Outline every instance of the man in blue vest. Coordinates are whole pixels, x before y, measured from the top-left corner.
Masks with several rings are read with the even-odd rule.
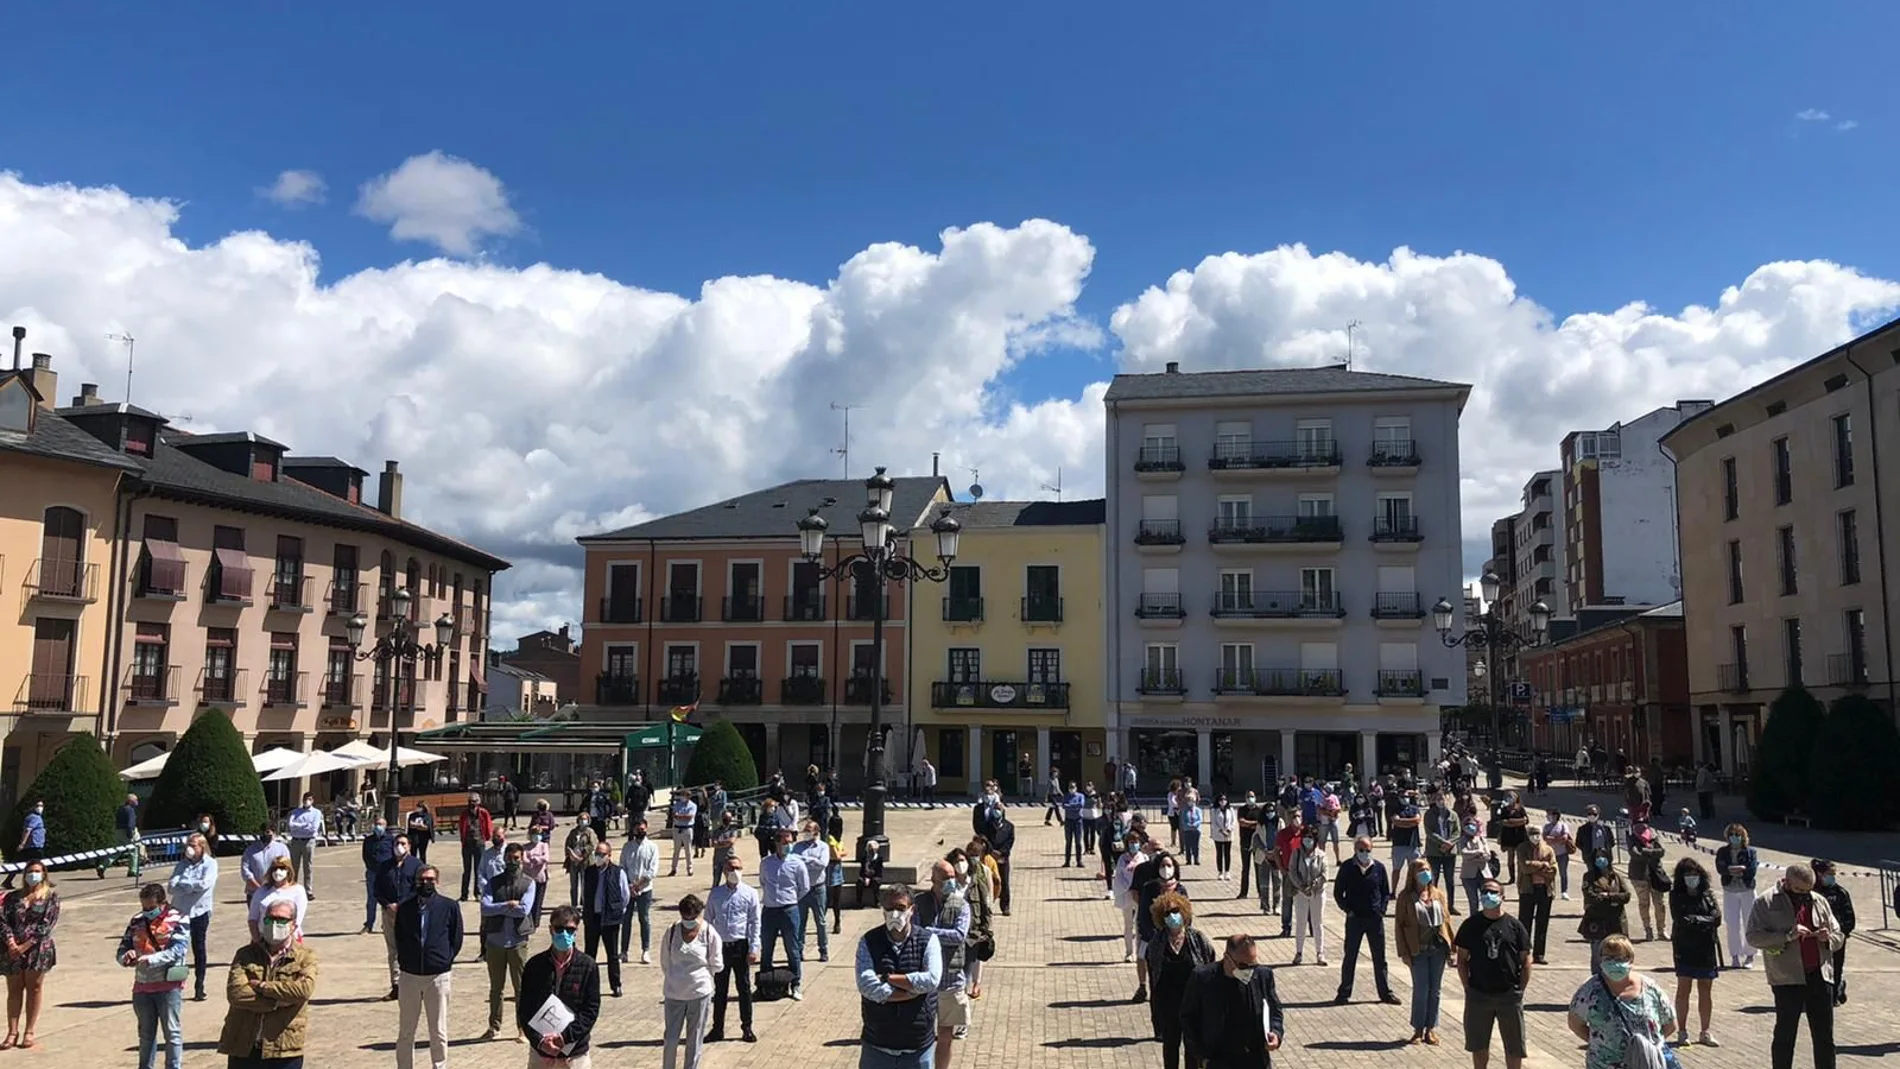
[[[884,923],[863,935],[856,956],[857,985],[862,1001],[860,1069],[931,1069],[937,1034],[937,991],[943,976],[943,952],[938,938],[912,921],[912,894],[908,887],[888,885],[880,888],[879,897]]]

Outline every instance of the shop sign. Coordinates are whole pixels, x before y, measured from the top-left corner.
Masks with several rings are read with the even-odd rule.
[[[1244,723],[1240,717],[1201,717],[1197,716],[1177,717],[1153,716],[1124,717],[1125,724],[1130,727],[1149,728],[1153,727],[1170,728],[1238,728]]]

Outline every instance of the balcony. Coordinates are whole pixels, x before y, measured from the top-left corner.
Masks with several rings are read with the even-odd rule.
[[[362,708],[363,676],[352,674],[339,678],[333,676],[327,677],[323,682],[320,696],[322,708],[326,710],[356,710]]]
[[[1214,691],[1217,698],[1249,698],[1317,700],[1330,704],[1342,701],[1345,694],[1340,671],[1331,669],[1267,668],[1221,670],[1217,675]]]
[[[1134,542],[1139,552],[1150,553],[1180,553],[1186,539],[1179,519],[1144,519],[1139,522]]]
[[[326,593],[326,615],[347,617],[353,615],[366,605],[367,583],[352,581],[337,582],[333,581],[328,586]]]
[[[388,710],[392,705],[400,712],[402,720],[401,726],[413,726],[415,705],[418,694],[417,680],[414,675],[400,677],[392,683],[385,678],[380,684],[372,684],[371,705],[373,710]],[[387,727],[387,719],[381,722]]]
[[[1336,549],[1344,542],[1340,519],[1335,516],[1255,516],[1218,521],[1209,528],[1208,541],[1216,547],[1234,550],[1283,551],[1291,547],[1312,547],[1329,546]]]
[[[188,598],[187,563],[181,550],[176,543],[155,539],[146,539],[133,575],[133,597],[142,600],[181,602]]]
[[[643,620],[643,603],[641,599],[623,595],[618,597],[610,596],[598,599],[597,622],[603,624],[640,624]]]
[[[1216,592],[1211,614],[1217,625],[1284,625],[1290,621],[1304,625],[1338,627],[1345,615],[1342,597],[1338,591],[1308,593],[1299,591],[1275,592],[1252,591],[1248,592]]]
[[[18,715],[48,715],[81,714],[86,711],[88,684],[87,677],[68,673],[33,673],[24,677],[15,698],[13,711]]]
[[[1019,610],[1021,620],[1026,623],[1061,623],[1064,618],[1064,603],[1062,597],[1049,595],[1035,595],[1022,598]]]
[[[932,706],[939,709],[960,708],[989,708],[1047,710],[1065,710],[1069,708],[1069,683],[998,681],[975,682],[936,682],[932,684]]]
[[[23,589],[28,599],[76,604],[91,604],[97,601],[98,565],[55,559],[38,559],[30,566],[23,584]]]
[[[762,680],[755,676],[730,676],[721,680],[718,695],[719,703],[725,705],[760,705],[763,700],[763,691]]]
[[[124,702],[128,706],[168,708],[179,704],[179,665],[150,666],[133,665],[126,673]]]
[[[847,680],[844,697],[844,704],[855,705],[870,705],[873,694],[873,680],[866,676],[859,676]],[[878,680],[879,686],[876,693],[880,704],[890,704],[893,699],[893,692],[888,680]]]
[[[304,708],[308,703],[308,672],[298,672],[267,675],[260,692],[263,708],[296,709]]]
[[[847,596],[847,608],[846,619],[853,621],[873,621],[880,611],[885,620],[890,620],[890,599],[888,593],[879,593],[866,595],[853,592]]]
[[[808,706],[823,705],[827,701],[825,679],[816,675],[794,675],[781,681],[781,704]]]
[[[312,577],[300,576],[274,576],[270,588],[269,610],[276,612],[309,613],[315,611],[311,593]]]
[[[1183,460],[1178,445],[1141,446],[1133,469],[1138,479],[1149,481],[1178,480],[1185,471],[1186,466]]]
[[[1339,473],[1343,459],[1337,443],[1329,440],[1313,441],[1272,441],[1226,442],[1217,444],[1208,461],[1208,469],[1217,476],[1243,477],[1253,475],[1331,476]]]
[[[726,622],[761,622],[765,619],[764,600],[762,596],[754,594],[728,596],[722,599],[722,620]]]
[[[1423,539],[1417,516],[1398,516],[1382,515],[1374,518],[1370,541],[1379,549],[1415,551]]]
[[[1383,627],[1415,627],[1426,615],[1426,606],[1419,592],[1381,591],[1375,593],[1371,613],[1372,617]]]
[[[944,597],[942,601],[942,619],[947,622],[958,623],[976,623],[984,620],[984,600],[980,597]]]
[[[611,675],[603,673],[597,676],[596,687],[596,703],[603,706],[629,706],[641,704],[640,682],[637,676],[625,675]]]
[[[204,706],[215,706],[227,708],[241,708],[247,705],[249,696],[246,687],[248,669],[227,669],[215,672],[209,669],[201,669],[196,683],[199,705]]]
[[[1870,684],[1869,667],[1864,653],[1838,653],[1827,655],[1828,682],[1830,685],[1853,688],[1864,688]]]
[[[701,680],[696,673],[669,676],[659,681],[655,698],[657,704],[669,706],[681,706],[690,705],[699,700],[701,691]]]
[[[246,607],[253,604],[252,595],[255,574],[242,550],[218,547],[207,571],[204,590],[206,602],[216,605]]]
[[[1178,593],[1141,593],[1135,611],[1135,616],[1150,626],[1169,627],[1181,627],[1186,615],[1182,595]]]
[[[1382,669],[1377,672],[1375,692],[1376,696],[1382,699],[1422,699],[1426,693],[1422,674],[1418,669],[1406,670],[1396,670]]]
[[[1374,476],[1396,476],[1417,474],[1421,461],[1415,440],[1406,439],[1375,441],[1370,448],[1367,465]]]
[[[1718,690],[1729,693],[1746,693],[1750,690],[1748,666],[1745,662],[1718,664],[1717,669]]]
[[[1137,685],[1137,693],[1147,697],[1181,699],[1187,694],[1187,687],[1182,673],[1175,669],[1145,669],[1140,674]]]
[[[784,598],[783,618],[785,622],[816,622],[825,620],[827,611],[826,598],[820,590],[809,589],[795,593]]]
[[[703,598],[692,594],[667,594],[659,597],[659,621],[665,623],[700,622],[702,618]]]

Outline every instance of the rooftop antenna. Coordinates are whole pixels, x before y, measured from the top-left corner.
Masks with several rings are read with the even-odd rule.
[[[972,467],[967,469],[972,473],[972,484],[968,489],[968,493],[972,500],[981,500],[984,495],[984,489],[980,482],[980,476],[977,468]]]
[[[1346,370],[1351,371],[1355,353],[1355,333],[1364,325],[1359,321],[1354,319],[1345,326],[1348,342],[1348,351],[1345,366]]]
[[[1056,499],[1059,503],[1062,499],[1063,486],[1062,483],[1062,469],[1058,467],[1056,479],[1053,485],[1045,483],[1041,484],[1041,488],[1046,491],[1053,491],[1056,495]]]
[[[849,479],[850,425],[850,411],[864,406],[831,402],[830,410],[843,412],[843,421],[844,437],[842,446],[831,450],[833,454],[840,456],[843,464],[843,478]]]
[[[130,405],[132,397],[131,393],[135,339],[128,331],[123,333],[109,333],[105,336],[106,340],[120,343],[124,345],[126,354],[126,385],[123,403]]]

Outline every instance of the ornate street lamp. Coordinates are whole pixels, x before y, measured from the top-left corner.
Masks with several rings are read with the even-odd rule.
[[[819,578],[854,583],[859,591],[870,591],[873,632],[869,689],[870,711],[870,783],[865,790],[859,857],[867,840],[881,840],[884,835],[884,805],[888,790],[884,773],[884,742],[882,716],[882,676],[886,589],[889,583],[945,582],[958,549],[961,526],[946,507],[930,527],[935,536],[938,564],[934,567],[899,553],[892,521],[895,482],[881,466],[865,483],[868,504],[857,516],[862,549],[828,566],[821,561],[829,525],[816,507],[796,522],[803,559],[816,567]]]
[[[369,649],[359,651],[369,625],[369,619],[359,611],[346,621],[347,641],[356,661],[375,660],[381,668],[385,685],[394,689],[398,668],[419,660],[433,660],[446,652],[454,637],[455,621],[446,612],[434,622],[435,644],[419,643],[416,629],[410,618],[413,595],[407,588],[399,587],[390,594],[393,619],[392,628]],[[399,769],[399,747],[395,703],[391,702],[388,777],[385,794],[385,811],[391,829],[400,827],[400,797],[397,785]],[[413,720],[415,693],[411,686],[406,704]]]
[[[1503,673],[1486,668],[1498,664],[1500,653],[1540,645],[1546,636],[1552,610],[1541,599],[1529,607],[1531,631],[1527,636],[1511,628],[1495,611],[1502,580],[1493,572],[1487,569],[1480,578],[1480,591],[1486,605],[1485,612],[1462,633],[1453,633],[1454,606],[1441,596],[1432,611],[1434,625],[1446,647],[1484,648],[1488,656],[1473,666],[1473,672],[1482,680],[1488,678],[1487,695],[1491,708],[1494,747],[1501,743],[1500,687],[1503,683]]]

